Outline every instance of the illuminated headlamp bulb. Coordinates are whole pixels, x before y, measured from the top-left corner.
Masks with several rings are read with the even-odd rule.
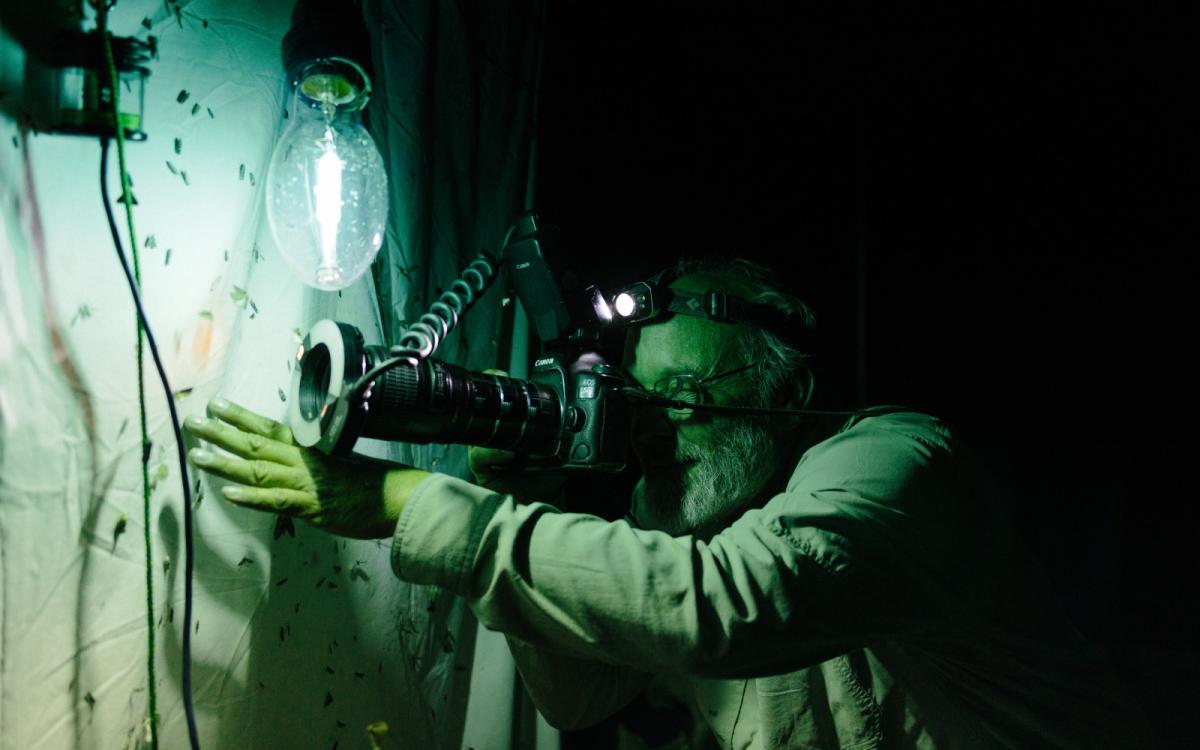
[[[370,84],[361,67],[343,58],[320,58],[302,67],[296,77],[291,122],[273,151],[267,178],[267,215],[276,243],[291,268],[305,283],[322,290],[343,289],[358,279],[370,266],[382,245],[387,215],[387,176],[379,150],[361,122],[361,111],[370,96]]]
[[[630,317],[635,311],[637,306],[633,296],[626,292],[623,292],[618,294],[614,300],[614,307],[617,313],[623,317]]]

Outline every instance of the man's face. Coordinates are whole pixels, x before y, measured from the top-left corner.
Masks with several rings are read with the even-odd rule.
[[[637,409],[634,427],[633,447],[645,474],[634,489],[634,504],[644,516],[643,521],[672,534],[711,532],[715,523],[726,523],[759,495],[777,471],[789,448],[769,428],[766,418],[719,415],[695,411],[687,412],[644,406]],[[739,350],[738,337],[747,335],[750,329],[677,314],[664,322],[641,326],[630,334],[625,357],[625,370],[648,390],[664,377],[689,373],[700,380],[748,365]],[[706,387],[711,404],[746,405],[756,402],[755,368],[717,380]],[[693,288],[685,278],[675,286]]]

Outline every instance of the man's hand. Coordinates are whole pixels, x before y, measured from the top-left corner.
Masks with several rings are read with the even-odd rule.
[[[476,484],[499,493],[512,495],[520,502],[554,502],[565,483],[565,477],[557,473],[538,473],[526,472],[514,467],[516,456],[512,451],[470,445],[468,449],[468,463]]]
[[[297,517],[334,534],[356,538],[385,538],[391,536],[408,496],[427,472],[364,459],[331,456],[296,445],[289,427],[219,398],[209,402],[209,419],[188,418],[184,425],[191,434],[231,454],[227,455],[196,447],[188,455],[200,469],[243,486],[225,486],[221,492],[230,501],[241,506]]]

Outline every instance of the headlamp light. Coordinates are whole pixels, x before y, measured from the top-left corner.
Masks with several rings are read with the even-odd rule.
[[[635,323],[655,317],[659,310],[652,287],[646,282],[637,282],[613,295],[611,305],[622,323]]]

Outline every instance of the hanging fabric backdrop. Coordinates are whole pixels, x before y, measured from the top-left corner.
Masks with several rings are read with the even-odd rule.
[[[290,104],[278,54],[292,2],[121,0],[111,12],[114,34],[159,39],[145,98],[146,142],[127,144],[145,303],[181,416],[203,414],[205,402],[218,394],[282,421],[297,339],[316,320],[330,317],[359,327],[370,342],[390,344],[483,247],[495,251],[508,223],[528,202],[542,8],[368,0],[362,9],[372,46],[376,90],[369,117],[391,177],[389,233],[373,274],[341,293],[311,291],[288,272],[265,224],[263,193],[268,158]],[[150,517],[143,517],[134,311],[112,244],[100,199],[99,146],[93,139],[26,132],[20,126],[20,102],[9,99],[0,120],[0,749],[144,747],[148,707],[146,538],[151,541],[156,688],[161,746],[187,747],[180,674],[183,609],[182,495],[166,403],[149,356],[145,360],[152,494]],[[230,505],[196,474],[192,683],[202,745],[211,748],[365,747],[364,727],[381,719],[390,726],[384,747],[453,748],[461,741],[476,626],[462,602],[395,580],[388,566],[388,542],[344,540]],[[438,356],[476,369],[502,364],[503,277],[440,349]],[[466,453],[461,447],[365,445],[374,454],[463,476]],[[113,198],[121,194],[114,152],[107,179]],[[4,64],[21,58],[14,41],[2,38]]]

